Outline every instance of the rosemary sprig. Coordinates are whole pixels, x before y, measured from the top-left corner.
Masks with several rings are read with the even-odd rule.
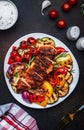
[[[64,52],[59,54],[55,57],[55,61],[56,60],[61,57],[65,57],[67,52]]]
[[[35,57],[33,56],[32,55],[26,67],[29,68],[31,64]]]
[[[75,70],[71,69],[73,70],[68,71],[71,73],[75,73]]]

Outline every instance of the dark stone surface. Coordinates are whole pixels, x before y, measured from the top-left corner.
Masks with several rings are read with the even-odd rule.
[[[43,0],[12,0],[16,5],[18,9],[19,13],[19,17],[17,22],[11,29],[4,31],[0,31],[0,105],[3,104],[10,103],[8,102],[13,102],[19,105],[20,106],[32,116],[36,119],[40,130],[58,130],[59,126],[59,121],[60,119],[65,113],[72,112],[75,110],[84,103],[84,51],[82,52],[81,52],[76,49],[75,42],[68,41],[66,37],[66,31],[68,28],[68,27],[76,25],[80,27],[81,32],[80,37],[84,36],[84,16],[81,15],[81,9],[80,7],[82,3],[84,3],[82,0],[78,0],[78,4],[74,7],[72,7],[71,11],[67,13],[66,13],[61,10],[61,6],[64,1],[65,3],[65,0],[52,1],[52,5],[48,8],[44,10],[45,15],[43,17],[41,14],[41,4]],[[4,65],[4,59],[7,52],[10,46],[19,38],[27,34],[31,33],[33,32],[39,32],[49,34],[59,39],[67,45],[74,55],[79,65],[80,71],[80,78],[78,83],[75,89],[71,95],[64,101],[61,103],[60,104],[48,109],[34,109],[26,107],[21,104],[15,100],[9,91],[6,84],[4,77],[4,73],[3,69]],[[58,29],[56,26],[56,22],[57,20],[53,20],[53,21],[49,19],[48,14],[49,10],[54,8],[58,10],[59,14],[58,20],[60,18],[64,18],[66,20],[67,24],[66,28],[64,29]],[[84,111],[81,111],[80,114],[77,115],[74,121],[65,128],[65,130],[83,130],[84,128]]]

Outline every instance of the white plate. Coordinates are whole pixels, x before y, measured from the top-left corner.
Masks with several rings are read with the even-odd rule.
[[[51,105],[47,105],[45,108],[48,108],[56,105],[62,102],[63,101],[72,93],[76,86],[78,82],[79,76],[79,68],[76,60],[72,53],[66,45],[62,42],[56,38],[50,35],[49,35],[42,33],[33,33],[26,35],[20,38],[15,42],[14,43],[9,49],[6,55],[4,63],[4,74],[7,85],[9,90],[15,99],[22,104],[28,107],[35,108],[40,108],[38,109],[42,108],[44,109],[44,107],[42,107],[36,104],[32,103],[33,104],[24,101],[21,96],[21,94],[16,94],[12,89],[8,79],[6,76],[6,73],[9,66],[7,63],[10,53],[12,49],[12,46],[19,46],[19,44],[22,40],[26,40],[27,38],[32,36],[33,37],[37,38],[48,37],[52,38],[55,42],[57,46],[60,46],[64,48],[68,51],[69,51],[70,55],[71,54],[73,61],[73,70],[75,70],[75,73],[73,73],[73,80],[71,84],[70,83],[70,88],[68,93],[65,97],[59,98],[57,102]]]

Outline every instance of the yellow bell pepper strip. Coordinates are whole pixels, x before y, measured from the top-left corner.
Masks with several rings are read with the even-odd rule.
[[[62,88],[64,86],[65,82],[65,75],[64,74],[60,74],[59,76],[58,74],[59,83],[58,87],[59,85],[59,88]]]
[[[45,95],[49,97],[51,97],[53,93],[53,87],[52,86],[48,81],[44,81],[44,84],[43,82],[42,87],[45,91]]]

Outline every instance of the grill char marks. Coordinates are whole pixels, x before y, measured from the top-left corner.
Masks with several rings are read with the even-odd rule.
[[[51,63],[52,62],[48,60],[47,57],[48,56],[42,56],[40,55],[36,57],[35,62],[36,64],[40,66],[41,69],[43,66],[43,70],[46,71],[48,67]]]
[[[33,87],[37,86],[38,84],[38,86],[41,85],[42,81],[43,83],[43,77],[41,77],[38,73],[34,71],[34,68],[33,68],[29,70],[27,74],[29,80],[30,78],[32,83],[34,84],[32,84],[32,88]],[[32,82],[32,81],[33,81],[33,82]]]
[[[34,69],[34,71],[38,73],[40,76],[45,78],[47,74],[45,70],[41,68],[40,67],[39,65],[35,64]]]
[[[48,64],[48,62],[46,62],[46,57],[41,56],[37,56],[35,60],[35,63],[39,64],[37,63],[39,63],[43,66],[45,67],[43,68],[47,68]]]
[[[53,61],[54,58],[56,54],[56,52],[55,48],[49,45],[43,45],[45,46],[41,46],[39,49],[39,52],[37,56],[36,55],[35,59],[31,65],[31,67],[27,69],[26,73],[24,79],[25,77],[25,81],[29,84],[30,84],[31,88],[35,88],[41,85],[45,79],[46,80],[48,78],[48,74],[52,71],[54,66]]]
[[[55,56],[56,54],[56,50],[52,45],[52,47],[49,45],[45,45],[41,47],[40,46],[39,53],[41,56],[48,56],[48,59],[49,57],[52,61]]]

